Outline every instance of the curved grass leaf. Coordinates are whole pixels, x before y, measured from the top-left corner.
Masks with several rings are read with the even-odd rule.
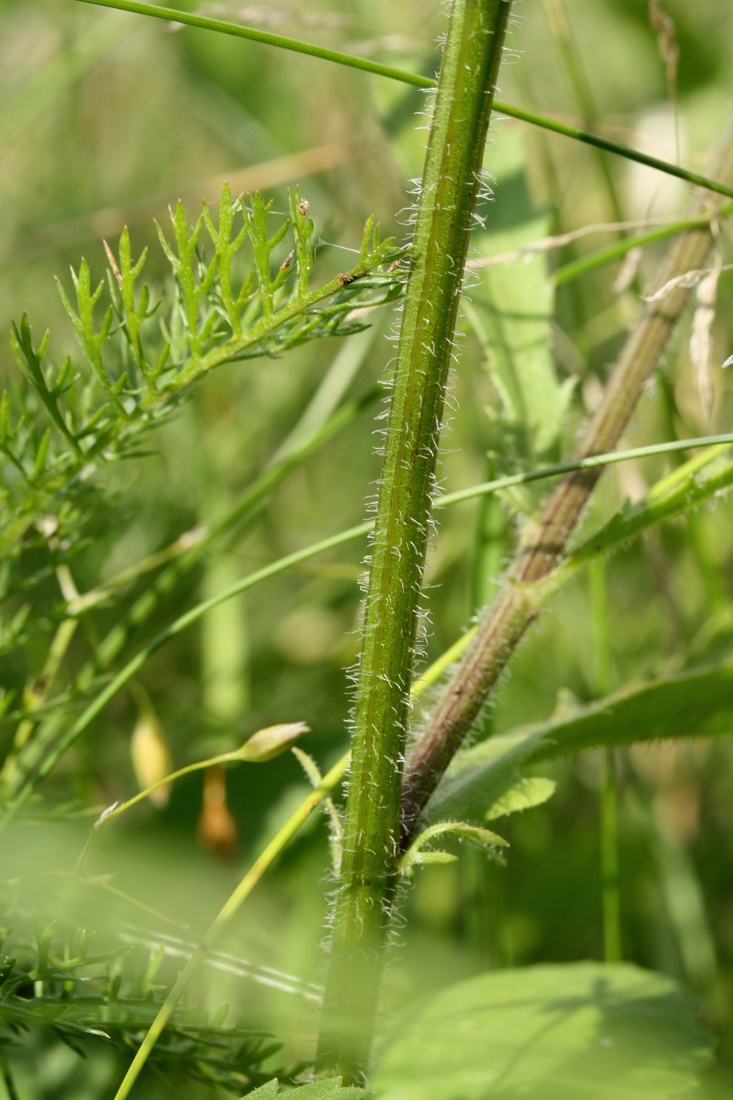
[[[540,761],[597,747],[613,747],[643,741],[708,736],[721,736],[733,733],[733,660],[715,666],[658,679],[617,692],[558,721],[526,727],[488,740],[458,754],[427,807],[427,821],[460,819],[482,822],[494,818],[496,807],[512,799],[521,788],[523,768]]]

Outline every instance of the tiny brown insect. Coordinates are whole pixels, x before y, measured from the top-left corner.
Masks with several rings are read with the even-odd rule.
[[[310,208],[310,204],[308,200],[304,199],[299,203],[299,208],[300,214],[304,216]]]
[[[103,239],[103,245],[112,271],[118,283],[122,286],[123,279],[114,255],[107,241]]]

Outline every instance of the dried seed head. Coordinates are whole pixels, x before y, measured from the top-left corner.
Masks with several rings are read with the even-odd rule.
[[[220,856],[232,856],[236,849],[238,836],[236,823],[227,806],[225,771],[219,767],[208,768],[205,774],[203,803],[197,829],[198,841],[206,848]]]

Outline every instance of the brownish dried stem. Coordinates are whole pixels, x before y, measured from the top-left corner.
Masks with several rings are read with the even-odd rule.
[[[494,685],[538,611],[533,585],[547,577],[560,558],[604,468],[576,471],[560,481],[548,498],[538,522],[525,525],[514,559],[492,604],[484,611],[471,645],[445,689],[406,764],[402,793],[402,846],[408,845],[421,813],[459,746],[474,724]],[[660,301],[648,304],[627,341],[614,368],[600,406],[587,425],[574,457],[584,458],[613,450],[637,406],[645,385],[659,361],[687,301],[690,289],[675,285]],[[704,264],[713,240],[711,230],[702,228],[686,232],[671,247],[659,276],[659,287]],[[712,167],[714,176],[725,184],[733,181],[733,120],[732,116],[717,149]],[[710,196],[704,195],[694,204],[693,215],[709,210]]]

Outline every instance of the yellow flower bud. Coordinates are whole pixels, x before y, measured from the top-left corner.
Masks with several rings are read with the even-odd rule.
[[[241,759],[250,762],[263,762],[268,761],[288,750],[300,736],[309,731],[309,727],[302,722],[280,724],[264,728],[256,732],[246,741],[241,750]]]
[[[138,720],[133,732],[131,742],[131,760],[139,788],[143,790],[161,780],[172,771],[172,760],[162,727],[152,706],[146,704],[140,710]],[[165,785],[150,792],[148,797],[155,806],[161,808],[168,804],[170,793],[170,785]]]

